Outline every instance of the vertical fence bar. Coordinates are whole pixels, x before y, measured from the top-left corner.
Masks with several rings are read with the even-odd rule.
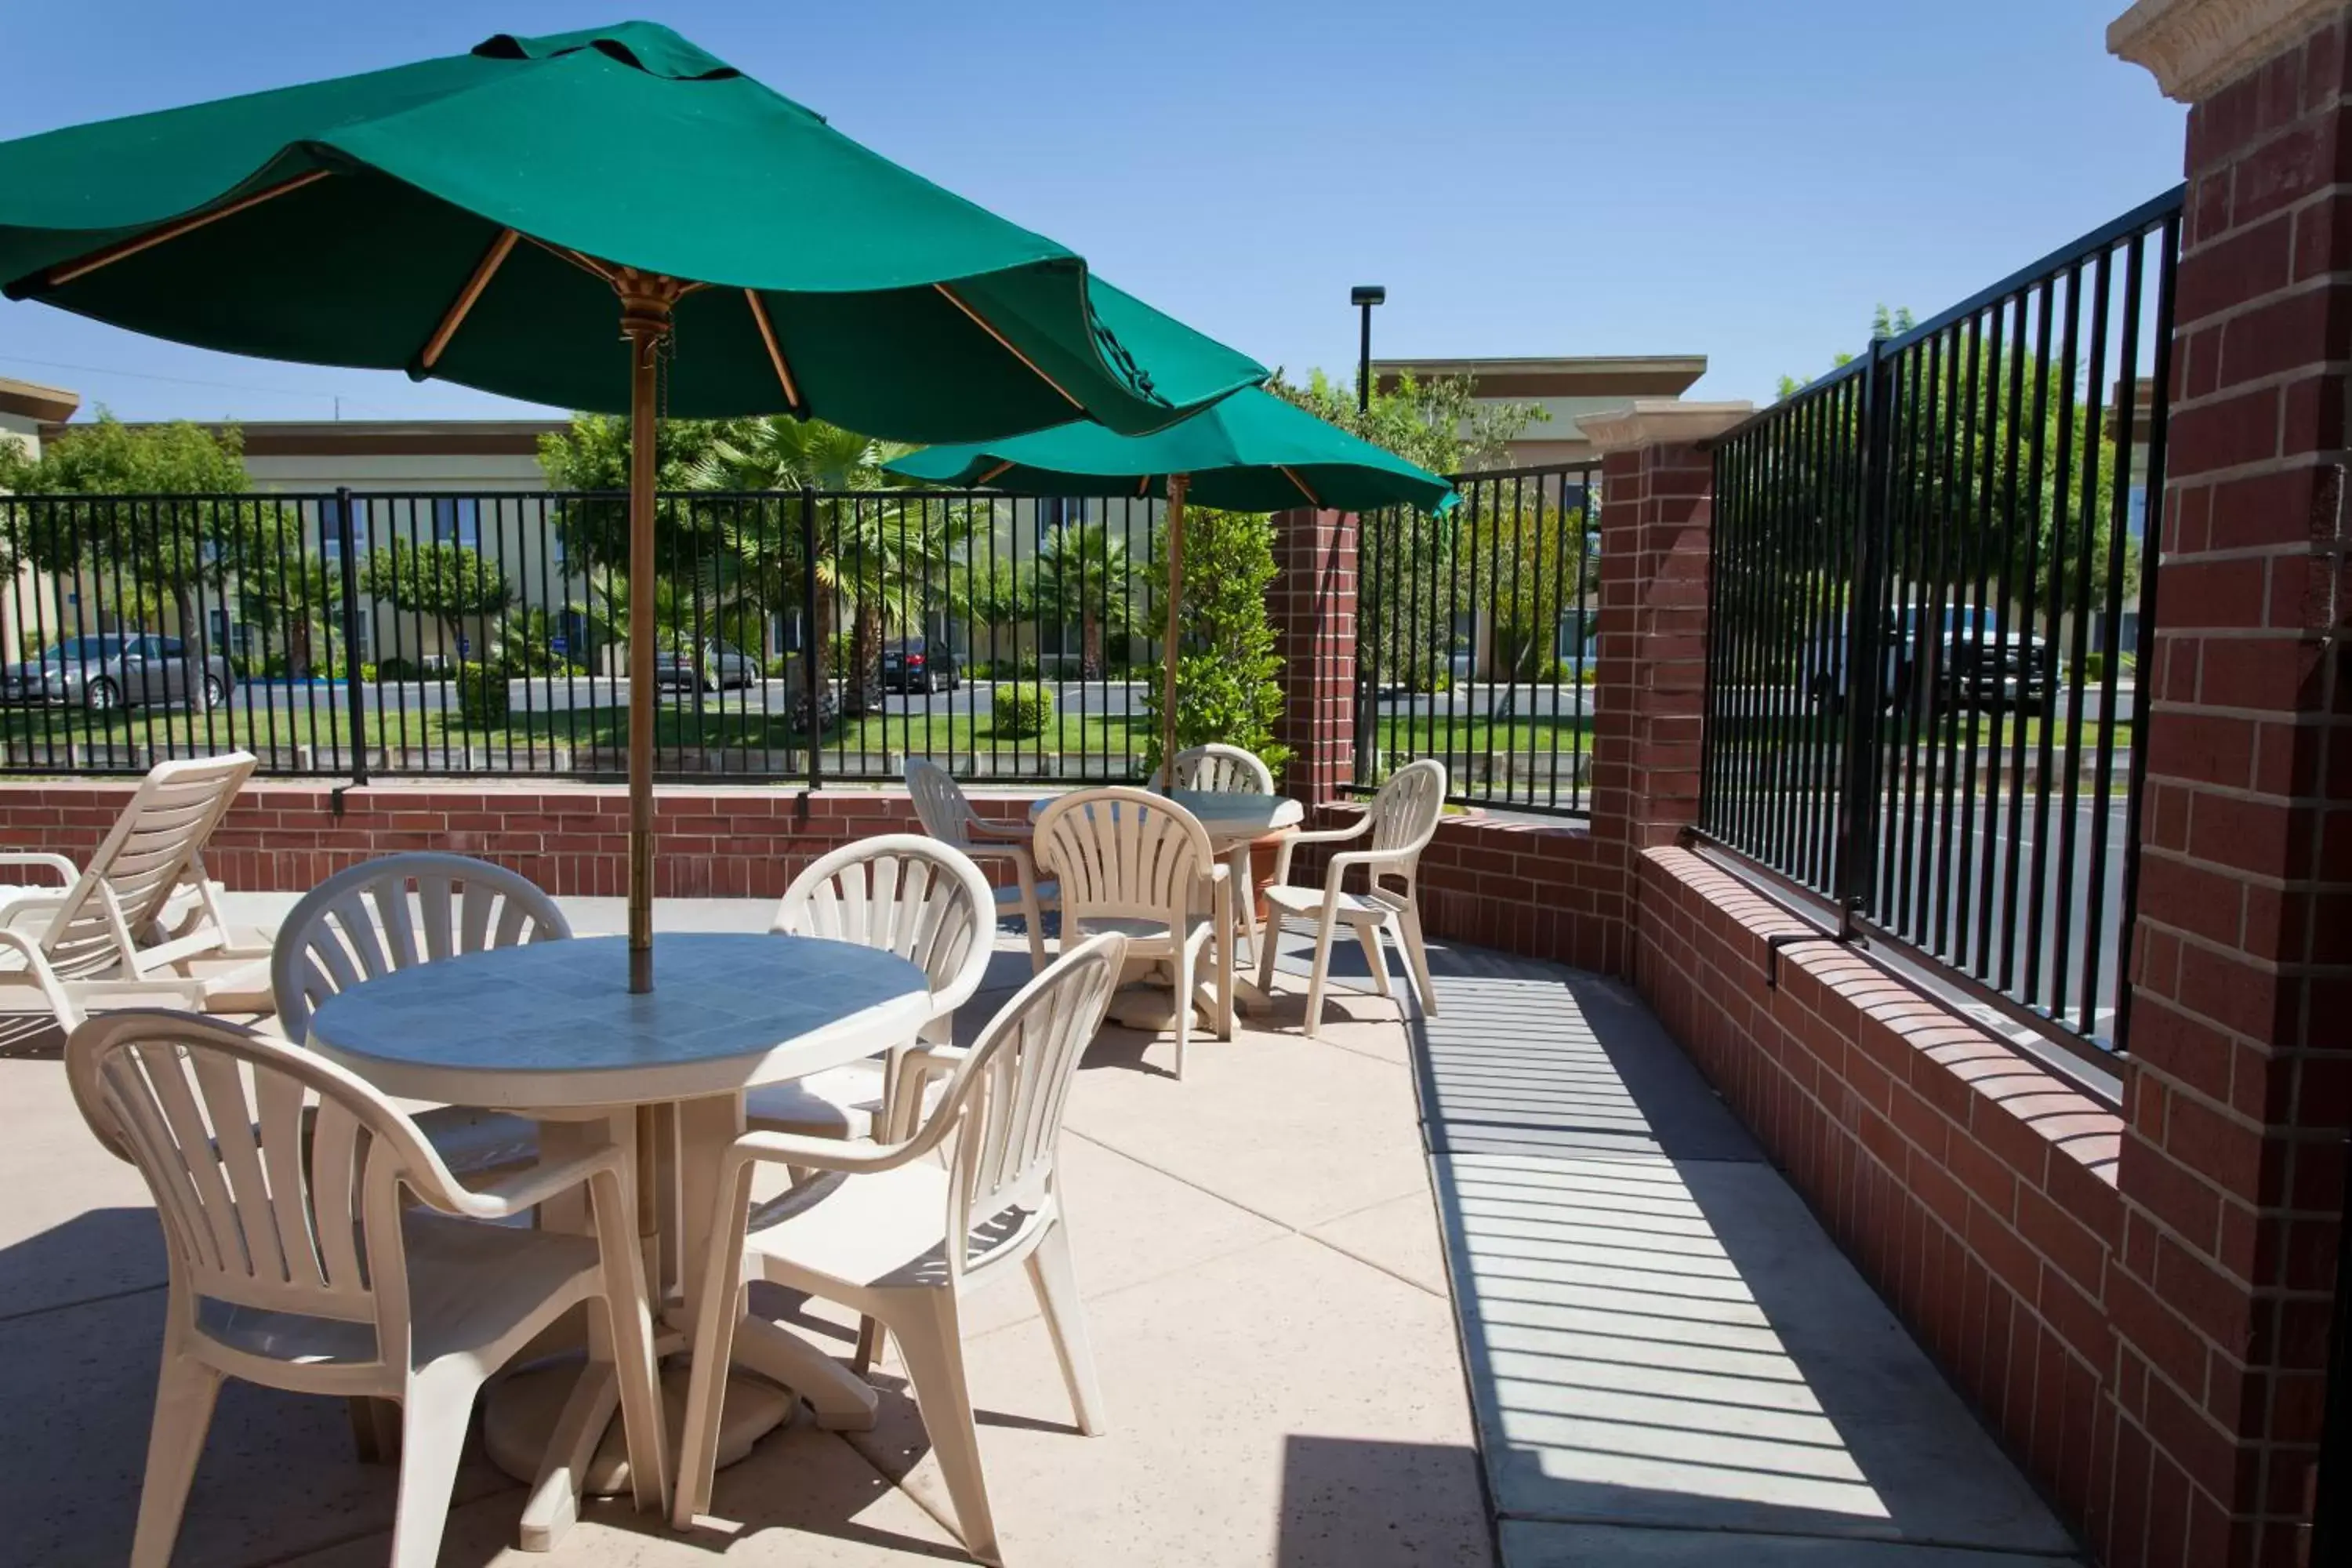
[[[823,647],[818,612],[816,491],[805,486],[800,492],[800,525],[804,655],[803,659],[806,710],[803,726],[807,754],[808,786],[813,793],[823,787],[823,742],[824,719],[822,695],[826,677],[820,667],[830,650]]]
[[[351,751],[351,774],[353,784],[362,785],[369,784],[368,742],[359,633],[360,598],[356,533],[352,519],[353,494],[349,488],[338,488],[334,502],[340,559],[341,617],[343,641],[346,698],[349,709],[346,729]]]

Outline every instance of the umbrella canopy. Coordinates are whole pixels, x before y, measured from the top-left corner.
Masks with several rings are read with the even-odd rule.
[[[665,27],[636,22],[546,37],[494,37],[463,56],[68,129],[0,144],[0,281],[10,298],[33,299],[148,334],[236,353],[426,374],[534,402],[616,413],[631,408],[631,354],[615,334],[614,284],[629,270],[696,286],[671,298],[677,354],[667,370],[667,413],[684,417],[790,411],[896,440],[972,440],[1087,416],[1126,432],[1150,431],[1265,374],[1263,367],[1089,278],[1082,258],[902,169]]]
[[[494,37],[463,56],[52,132],[0,145],[0,289],[149,334],[231,353],[431,375],[532,401],[631,415],[631,626],[655,624],[655,416],[723,416],[784,411],[907,441],[981,439],[1082,417],[1147,433],[1265,375],[1263,367],[1094,280],[1076,254],[940,189],[834,131],[824,120],[663,27],[631,24],[542,37]],[[655,637],[630,643],[630,988],[651,989]]]
[[[1084,421],[996,440],[929,447],[887,466],[903,476],[945,484],[982,486],[1024,495],[1075,496],[1114,489],[1166,498],[1171,475],[1188,475],[1187,497],[1192,502],[1230,510],[1269,511],[1306,506],[1361,511],[1402,503],[1437,513],[1454,504],[1451,483],[1322,420],[1273,394],[1253,387],[1153,434],[1129,437]]]
[[[1183,508],[1188,500],[1228,510],[1269,511],[1306,506],[1361,511],[1402,503],[1442,513],[1458,500],[1450,482],[1342,430],[1270,393],[1253,386],[1177,424],[1144,436],[1122,436],[1092,424],[1076,423],[1001,440],[928,448],[885,466],[899,475],[940,483],[981,486],[1027,495],[1065,496],[1092,494],[1108,486],[1167,500],[1167,625],[1162,675],[1162,777],[1172,781],[1177,724],[1177,648],[1183,581]]]

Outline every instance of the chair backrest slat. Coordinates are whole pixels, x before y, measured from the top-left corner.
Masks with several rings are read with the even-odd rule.
[[[446,1207],[462,1201],[456,1182],[407,1119],[373,1087],[305,1049],[215,1019],[163,1011],[124,1010],[103,1015],[77,1029],[66,1047],[68,1079],[82,1113],[105,1144],[138,1166],[155,1197],[172,1252],[175,1285],[189,1296],[228,1304],[373,1325],[379,1356],[405,1349],[406,1300],[397,1189],[404,1184],[428,1203]]]
[[[994,901],[985,877],[969,857],[947,843],[917,835],[885,835],[847,845],[817,859],[797,875],[781,900],[772,928],[777,933],[827,938],[894,952],[922,968],[929,982],[935,1018],[953,1009],[977,990],[988,964],[994,926]]]
[[[1027,984],[985,1027],[932,1115],[954,1128],[947,1235],[968,1242],[948,1247],[948,1267],[956,1273],[982,1259],[970,1257],[971,1232],[1015,1207],[1034,1214],[1051,1194],[1059,1132],[1070,1085],[1083,1054],[1099,1029],[1126,955],[1127,939],[1109,933],[1081,943]]]
[[[1181,935],[1186,916],[1198,910],[1202,881],[1215,863],[1212,844],[1199,820],[1174,802],[1143,789],[1117,786],[1073,792],[1053,801],[1039,816],[1035,843],[1037,858],[1060,882],[1063,919],[1083,924],[1087,918],[1147,920],[1167,923]]]
[[[571,936],[569,923],[551,897],[525,878],[489,862],[435,852],[388,856],[348,868],[318,885],[289,913],[272,950],[272,983],[278,1015],[286,1037],[299,1042],[307,1036],[310,1016],[324,1000],[367,979],[459,954]]]
[[[971,849],[973,842],[972,827],[979,815],[950,773],[939,764],[924,758],[909,757],[905,767],[905,779],[913,808],[927,835],[959,849]]]
[[[1270,768],[1261,758],[1245,749],[1223,743],[1210,743],[1177,752],[1172,771],[1172,788],[1202,792],[1274,795],[1275,782]]]
[[[1402,868],[1378,868],[1374,881],[1376,887],[1383,877],[1402,877],[1410,894],[1417,870],[1418,854],[1431,841],[1443,813],[1448,778],[1443,763],[1433,759],[1419,759],[1399,769],[1379,790],[1370,806],[1370,847],[1376,851],[1410,850],[1414,858]]]

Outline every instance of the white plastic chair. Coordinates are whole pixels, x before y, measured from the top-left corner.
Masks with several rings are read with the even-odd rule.
[[[0,852],[0,864],[55,870],[66,885],[59,889],[9,888],[0,904],[0,984],[35,988],[62,1029],[74,1029],[95,1005],[172,1005],[198,1010],[257,1011],[267,1005],[260,963],[226,973],[197,974],[191,966],[198,961],[260,960],[268,949],[237,943],[203,866],[202,851],[257,764],[253,754],[241,752],[159,763],[145,777],[84,868],[59,854]]]
[[[952,1013],[980,988],[992,954],[996,903],[985,877],[969,857],[947,844],[917,835],[885,835],[853,843],[824,856],[799,873],[782,898],[771,930],[776,933],[832,939],[891,952],[914,963],[929,978],[933,1013],[919,1037],[941,1054],[951,1051]],[[797,1081],[756,1086],[745,1096],[747,1125],[752,1130],[844,1138],[866,1136],[874,1130],[876,1114],[889,1105],[903,1049],[893,1049],[882,1061],[860,1063]]]
[[[1034,972],[1042,972],[1046,963],[1043,912],[1058,905],[1058,888],[1052,881],[1041,881],[1030,845],[1034,833],[1030,825],[982,818],[947,770],[927,759],[909,757],[904,774],[915,812],[928,835],[978,860],[1003,859],[1011,865],[1017,881],[1013,888],[993,889],[992,896],[998,914],[1016,910],[1024,921]]]
[[[396,1400],[404,1418],[392,1560],[394,1568],[428,1568],[435,1561],[475,1397],[485,1379],[577,1304],[596,1301],[609,1337],[565,1420],[577,1424],[617,1380],[638,1507],[665,1500],[663,1432],[625,1148],[613,1143],[478,1192],[460,1184],[405,1116],[364,1081],[311,1053],[229,1024],[180,1013],[132,1010],[86,1023],[68,1039],[66,1060],[72,1090],[88,1122],[110,1150],[138,1166],[152,1193],[168,1243],[169,1287],[161,1373],[131,1557],[132,1568],[162,1568],[168,1563],[223,1376],[301,1393]],[[584,1184],[595,1219],[595,1238],[489,1225]]]
[[[898,1340],[927,1432],[940,1460],[969,1552],[984,1563],[1001,1563],[961,1355],[961,1312],[963,1297],[1024,1261],[1055,1347],[1080,1431],[1090,1436],[1105,1430],[1106,1413],[1088,1344],[1062,1211],[1056,1170],[1057,1142],[1068,1087],[1118,981],[1125,939],[1108,934],[1087,941],[1030,982],[990,1024],[954,1072],[937,1108],[906,1141],[878,1145],[752,1132],[739,1139],[724,1155],[684,1428],[672,1521],[686,1529],[710,1496],[722,1384],[743,1281],[761,1279],[840,1302],[881,1323]],[[765,1162],[841,1173],[836,1185],[753,1231],[749,1204],[754,1167]],[[953,1135],[945,1165],[930,1155]]]
[[[1232,1037],[1234,970],[1230,875],[1197,817],[1163,795],[1127,785],[1073,792],[1054,799],[1037,819],[1037,858],[1058,878],[1062,902],[1061,944],[1064,951],[1092,935],[1112,931],[1129,938],[1128,957],[1163,960],[1175,971],[1175,1077],[1183,1077],[1198,978],[1204,956],[1213,945],[1217,962],[1213,1011],[1213,1031],[1220,1039]]]
[[[1269,918],[1259,954],[1258,988],[1271,992],[1282,922],[1286,918],[1312,922],[1317,932],[1304,1028],[1308,1037],[1318,1035],[1332,944],[1339,924],[1350,926],[1363,948],[1379,995],[1392,994],[1379,935],[1386,930],[1407,959],[1416,996],[1424,1014],[1437,1014],[1416,902],[1418,859],[1435,831],[1447,789],[1444,763],[1425,758],[1405,764],[1382,786],[1355,825],[1333,830],[1295,833],[1279,847],[1273,883],[1266,890]],[[1370,832],[1370,847],[1332,856],[1322,889],[1287,886],[1292,854],[1299,844],[1342,842]],[[1366,892],[1354,894],[1342,889],[1349,872],[1360,866],[1366,870]]]
[[[569,921],[551,897],[525,877],[491,862],[439,852],[409,852],[374,858],[332,875],[302,897],[281,922],[269,968],[279,1030],[294,1044],[305,1044],[311,1015],[326,1000],[357,984],[418,964],[467,953],[571,937]],[[509,1168],[537,1158],[536,1124],[525,1117],[467,1107],[441,1107],[421,1112],[415,1118],[444,1162],[462,1174]]]
[[[1257,755],[1243,748],[1221,743],[1212,743],[1180,751],[1174,758],[1173,788],[1203,792],[1270,795],[1276,794],[1275,781],[1269,766]]]

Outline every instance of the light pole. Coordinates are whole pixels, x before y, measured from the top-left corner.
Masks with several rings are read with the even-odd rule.
[[[1360,413],[1368,413],[1371,393],[1370,374],[1371,310],[1385,301],[1385,288],[1381,286],[1355,286],[1351,291],[1351,303],[1360,309],[1361,321],[1360,355],[1359,395]]]

